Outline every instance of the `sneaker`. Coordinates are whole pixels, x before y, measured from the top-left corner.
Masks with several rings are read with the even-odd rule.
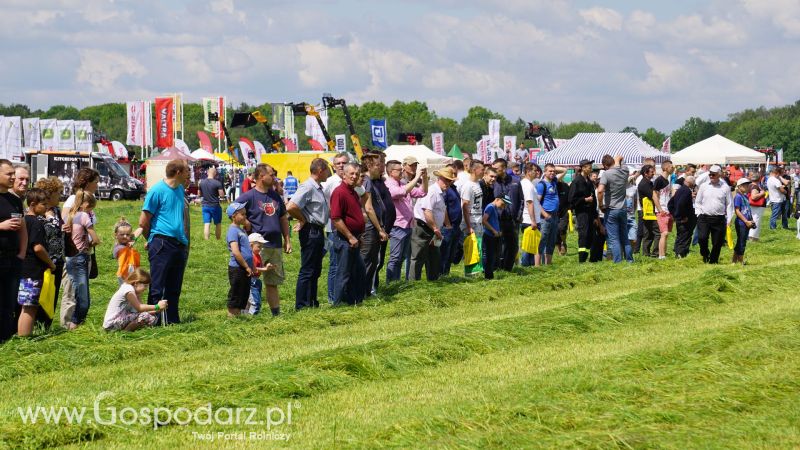
[[[666,256],[659,256],[658,259],[661,260],[666,260]]]

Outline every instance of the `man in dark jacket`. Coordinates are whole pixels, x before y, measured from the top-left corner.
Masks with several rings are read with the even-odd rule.
[[[500,210],[500,226],[501,230],[500,247],[498,252],[499,262],[497,266],[502,270],[511,271],[516,261],[519,248],[519,227],[518,212],[521,216],[522,196],[519,181],[515,182],[507,172],[507,161],[502,158],[497,158],[493,163],[497,176],[494,186],[494,198],[502,198],[507,196],[511,199],[511,204]]]
[[[697,219],[693,204],[693,190],[695,186],[695,180],[693,176],[687,176],[683,178],[683,183],[678,189],[671,200],[669,207],[670,211],[674,218],[677,230],[674,246],[674,251],[677,258],[683,258],[687,256],[690,250],[692,234],[696,224]]]
[[[569,203],[575,217],[578,236],[578,254],[580,263],[587,262],[594,238],[595,230],[593,222],[597,215],[597,206],[595,188],[590,179],[593,161],[584,159],[580,163],[580,170],[572,182],[568,195]]]

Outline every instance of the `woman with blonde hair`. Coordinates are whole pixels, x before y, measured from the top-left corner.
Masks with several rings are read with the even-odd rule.
[[[48,207],[44,216],[37,216],[44,226],[46,236],[48,253],[57,269],[53,272],[55,285],[54,310],[57,305],[63,273],[65,259],[64,250],[64,241],[65,235],[62,228],[64,224],[59,206],[61,195],[63,191],[63,183],[56,177],[41,178],[36,182],[35,187],[44,191],[48,200]],[[48,317],[40,308],[36,319],[44,324],[45,328],[49,328],[52,323],[52,318]]]
[[[75,193],[75,200],[67,215],[65,227],[69,230],[70,238],[66,240],[66,253],[65,270],[66,275],[62,284],[70,283],[72,289],[71,293],[65,285],[63,291],[61,313],[61,323],[65,328],[72,330],[85,321],[90,305],[89,276],[90,264],[90,250],[101,243],[95,231],[91,216],[92,211],[96,205],[96,200],[93,194],[87,191],[80,190]]]

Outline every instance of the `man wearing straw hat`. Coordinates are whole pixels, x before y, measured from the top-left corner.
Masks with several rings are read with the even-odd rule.
[[[449,228],[451,225],[447,217],[444,193],[456,179],[456,175],[452,168],[445,167],[433,173],[437,178],[437,182],[430,186],[425,197],[418,201],[414,207],[414,213],[415,225],[412,232],[411,243],[411,279],[420,280],[423,264],[426,268],[427,280],[432,281],[438,279],[441,271],[441,263],[440,246],[443,238],[441,230],[443,226]]]

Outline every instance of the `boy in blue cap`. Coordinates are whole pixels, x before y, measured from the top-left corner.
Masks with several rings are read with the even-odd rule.
[[[253,256],[247,233],[242,229],[247,222],[245,204],[232,201],[227,208],[226,213],[232,222],[226,234],[226,240],[230,253],[230,258],[228,266],[228,275],[230,286],[227,302],[228,316],[233,317],[240,315],[247,306],[250,294],[250,279],[253,274]]]
[[[508,205],[512,203],[508,195],[495,198],[484,210],[482,221],[484,230],[482,252],[485,279],[493,279],[501,233],[500,228],[500,212]]]

